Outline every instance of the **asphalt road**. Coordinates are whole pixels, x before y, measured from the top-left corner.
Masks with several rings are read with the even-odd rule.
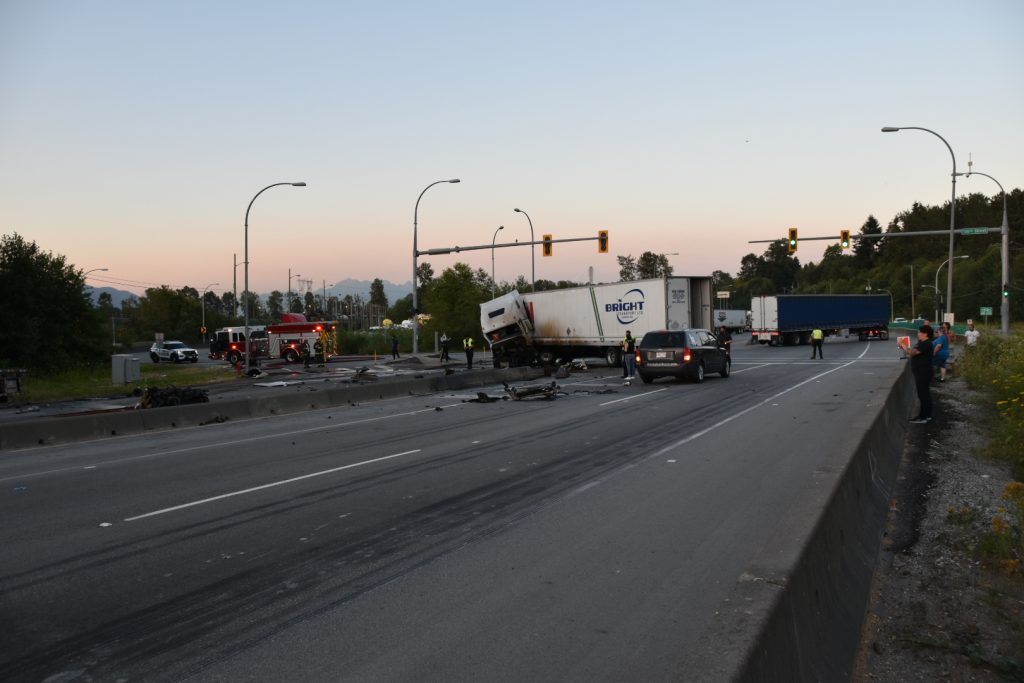
[[[731,378],[709,377],[703,385],[669,380],[623,386],[617,369],[599,368],[558,381],[564,395],[553,401],[470,402],[476,392],[418,397],[8,454],[0,462],[0,613],[0,680],[313,680],[392,681],[419,680],[677,680],[698,678],[709,657],[739,657],[736,646],[716,647],[716,610],[731,598],[738,580],[765,580],[805,530],[822,472],[834,472],[867,425],[865,407],[882,403],[902,362],[893,341],[826,343],[824,360],[808,361],[809,347],[773,348],[736,344]]]

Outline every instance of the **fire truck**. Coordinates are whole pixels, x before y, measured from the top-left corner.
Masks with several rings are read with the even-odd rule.
[[[209,348],[209,358],[217,360],[225,359],[234,364],[238,363],[245,356],[246,350],[245,327],[241,326],[219,328],[210,339]],[[266,327],[261,325],[249,325],[249,336],[258,347],[260,340],[266,340]]]
[[[284,322],[267,326],[265,340],[259,342],[254,338],[254,357],[263,357],[273,359],[281,359],[293,363],[302,360],[303,344],[308,345],[308,351],[311,358],[324,362],[336,353],[337,344],[336,337],[337,321],[298,321],[296,322]]]

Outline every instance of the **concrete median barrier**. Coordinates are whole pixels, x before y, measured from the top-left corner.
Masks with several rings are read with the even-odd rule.
[[[902,455],[909,414],[914,402],[914,389],[907,365],[895,377],[886,400],[877,404],[860,441],[845,449],[836,449],[836,456],[815,473],[814,484],[794,495],[792,518],[802,520],[799,526],[781,527],[778,536],[765,540],[764,551],[755,558],[748,572],[737,578],[733,593],[702,637],[693,669],[703,672],[695,681],[849,681],[859,641],[872,579]]]
[[[534,368],[512,368],[508,369],[488,369],[450,374],[432,374],[409,378],[396,378],[363,384],[338,384],[330,383],[299,385],[293,388],[267,388],[248,385],[238,390],[239,395],[214,398],[210,402],[169,407],[133,410],[113,410],[82,415],[31,417],[6,423],[0,429],[0,452],[186,427],[194,427],[231,420],[243,420],[362,403],[379,400],[483,386],[503,382],[516,382],[541,377],[542,370]]]

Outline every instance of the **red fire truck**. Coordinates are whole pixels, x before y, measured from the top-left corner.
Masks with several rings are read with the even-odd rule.
[[[215,331],[209,342],[210,352],[208,356],[212,359],[225,359],[234,364],[238,363],[245,355],[246,351],[245,328],[240,326],[222,328]],[[249,325],[249,335],[258,349],[260,344],[260,340],[266,340],[265,326],[259,325]]]
[[[283,359],[289,362],[297,362],[302,359],[303,343],[307,344],[311,359],[324,362],[336,353],[337,344],[336,337],[337,321],[301,321],[299,322],[285,322],[266,326],[266,343],[254,346],[257,354],[271,359]]]

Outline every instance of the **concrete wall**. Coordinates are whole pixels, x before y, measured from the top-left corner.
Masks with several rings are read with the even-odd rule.
[[[5,423],[0,431],[0,451],[76,442],[183,427],[191,427],[228,420],[242,420],[406,396],[478,387],[503,382],[518,382],[540,377],[542,370],[529,368],[510,368],[461,372],[449,375],[435,374],[418,378],[384,380],[363,384],[335,384],[325,383],[321,386],[303,385],[300,390],[249,386],[239,390],[238,397],[182,406],[107,412],[84,415],[42,418],[27,416],[24,420]]]
[[[888,515],[890,501],[902,455],[908,417],[916,397],[908,364],[837,480],[783,587],[766,587],[770,603],[761,628],[733,680],[746,681],[848,681],[859,642],[872,579]]]

